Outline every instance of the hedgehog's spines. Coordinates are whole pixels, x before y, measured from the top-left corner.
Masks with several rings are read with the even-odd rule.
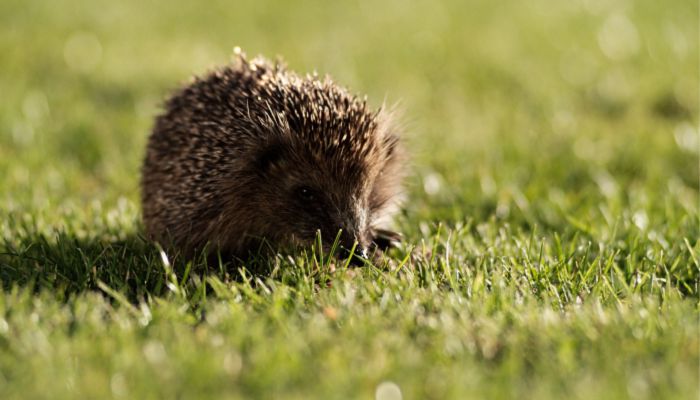
[[[327,229],[333,230],[340,226],[353,229],[358,240],[365,244],[370,227],[364,225],[367,218],[354,219],[355,210],[365,209],[376,220],[394,196],[393,184],[397,169],[396,156],[392,155],[397,142],[395,132],[390,132],[383,110],[370,110],[366,97],[358,98],[326,76],[321,80],[316,72],[302,77],[288,70],[281,59],[271,62],[259,56],[249,60],[241,48],[235,48],[233,60],[229,65],[216,69],[179,90],[165,103],[165,111],[158,118],[149,141],[142,179],[144,220],[149,235],[157,240],[173,239],[174,245],[187,251],[202,248],[207,241],[215,246],[240,255],[256,236],[280,243],[307,235],[306,220],[297,220],[300,210],[293,209],[288,191],[301,184],[315,185],[328,194],[329,207],[325,219],[315,219]],[[272,175],[287,182],[269,182]],[[350,207],[347,202],[351,200],[361,202]]]

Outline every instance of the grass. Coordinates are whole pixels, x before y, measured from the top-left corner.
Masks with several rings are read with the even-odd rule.
[[[0,178],[0,398],[397,398],[508,398],[697,399],[700,376],[699,282],[700,256],[698,145],[698,3],[693,1],[459,2],[318,2],[299,5],[258,1],[194,3],[39,1],[4,0],[0,5]],[[407,239],[385,262],[359,269],[335,268],[309,251],[262,263],[266,273],[169,261],[141,237],[137,172],[152,119],[164,94],[191,75],[228,60],[236,44],[252,54],[283,55],[294,70],[328,73],[376,103],[401,101],[408,128],[404,138],[413,156],[405,206],[396,223]]]

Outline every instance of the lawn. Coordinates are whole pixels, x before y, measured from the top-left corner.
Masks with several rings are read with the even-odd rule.
[[[700,221],[698,111],[698,1],[433,1],[275,2],[271,1],[201,2],[1,0],[0,5],[0,379],[0,398],[165,398],[562,399],[698,399],[700,382]],[[147,135],[164,96],[192,75],[229,61],[235,45],[252,55],[283,56],[292,70],[329,74],[376,105],[398,103],[403,112],[404,141],[411,154],[405,204],[395,222],[406,240],[382,262],[349,270],[309,251],[227,266],[171,260],[143,239],[139,199],[139,171]]]

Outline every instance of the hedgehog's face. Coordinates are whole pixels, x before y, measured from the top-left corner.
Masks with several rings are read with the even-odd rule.
[[[355,247],[355,255],[366,256],[376,244],[374,235],[375,223],[384,213],[394,194],[393,189],[381,176],[390,173],[394,140],[391,148],[377,147],[374,153],[360,157],[343,157],[343,150],[322,152],[311,150],[304,142],[267,144],[255,155],[256,183],[258,190],[254,204],[265,204],[263,219],[271,223],[256,224],[265,227],[266,232],[257,233],[279,244],[295,244],[309,245],[314,242],[320,230],[323,245],[328,250],[337,237],[341,252],[346,254]]]
[[[372,242],[372,238],[370,226],[371,214],[364,188],[360,185],[348,185],[341,189],[335,187],[329,188],[318,185],[316,179],[310,179],[306,181],[290,179],[279,194],[285,199],[280,202],[279,215],[285,220],[287,237],[281,240],[308,245],[316,239],[317,232],[320,232],[323,245],[327,250],[337,238],[342,254],[349,252],[355,247],[356,254],[366,257]]]

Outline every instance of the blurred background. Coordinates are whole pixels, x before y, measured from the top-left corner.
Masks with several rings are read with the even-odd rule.
[[[406,127],[405,140],[413,156],[408,200],[402,224],[417,237],[432,220],[457,225],[467,219],[494,219],[555,229],[567,224],[611,226],[619,212],[632,212],[628,219],[646,228],[672,214],[695,213],[698,190],[698,2],[694,0],[655,1],[607,0],[544,1],[367,1],[329,2],[215,1],[207,2],[3,0],[0,4],[0,196],[1,213],[44,218],[48,227],[71,223],[68,214],[106,214],[105,224],[119,224],[128,231],[138,229],[138,182],[145,141],[163,98],[189,77],[230,61],[234,45],[250,55],[281,56],[294,71],[327,74],[356,93],[367,94],[372,104],[400,103]]]

